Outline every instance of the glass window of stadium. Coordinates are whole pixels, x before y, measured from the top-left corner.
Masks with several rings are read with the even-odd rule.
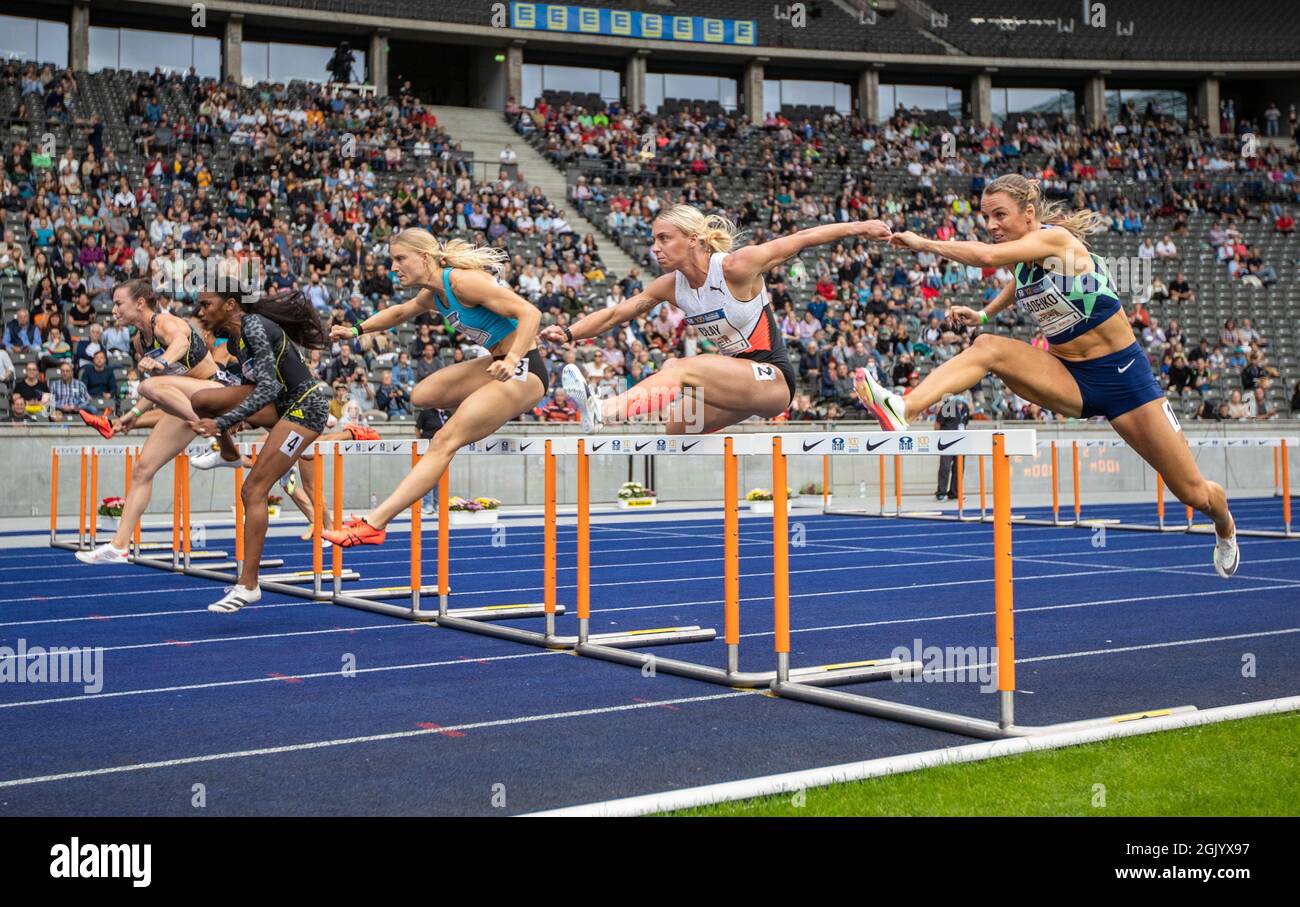
[[[92,26],[89,31],[89,68],[92,73],[107,69],[151,72],[157,67],[166,72],[187,72],[192,65],[201,78],[220,78],[220,38],[197,35],[111,27]]]
[[[737,81],[733,78],[666,73],[647,73],[645,80],[646,108],[653,113],[659,111],[665,100],[670,98],[679,100],[717,102],[728,112],[736,110],[737,92]]]
[[[878,102],[881,119],[891,117],[900,106],[909,111],[916,109],[929,113],[945,113],[956,120],[962,116],[962,92],[958,89],[946,86],[891,84],[880,84],[878,90]]]
[[[995,88],[991,92],[992,113],[994,122],[1001,125],[1008,119],[1015,121],[1023,114],[1028,122],[1036,115],[1041,115],[1051,123],[1059,119],[1073,119],[1075,111],[1075,94],[1069,90],[1044,88]]]
[[[852,100],[850,85],[844,83],[785,79],[781,80],[764,80],[763,95],[763,114],[780,112],[781,108],[802,105],[813,107],[832,107],[842,115],[850,115]]]
[[[241,69],[244,82],[278,82],[285,83],[295,80],[324,84],[331,78],[327,65],[338,45],[324,46],[245,41],[242,48]],[[356,80],[365,81],[367,77],[367,53],[352,45],[353,73]]]
[[[526,64],[522,67],[522,105],[532,107],[546,91],[582,94],[598,93],[606,103],[620,100],[621,80],[618,71],[556,65]]]
[[[68,23],[0,15],[0,58],[47,63],[51,63],[60,68],[67,67],[68,43]]]
[[[1180,120],[1186,120],[1188,113],[1187,93],[1174,90],[1156,89],[1118,89],[1106,91],[1106,111],[1107,121],[1112,124],[1120,122],[1121,107],[1128,107],[1130,101],[1139,118],[1145,117],[1149,106],[1157,116],[1165,116]]]

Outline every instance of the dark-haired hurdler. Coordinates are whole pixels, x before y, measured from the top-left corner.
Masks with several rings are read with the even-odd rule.
[[[244,561],[238,581],[208,610],[223,613],[232,613],[261,598],[258,575],[268,522],[268,495],[276,481],[287,473],[325,428],[329,414],[329,394],[302,360],[297,348],[323,349],[328,342],[309,301],[297,290],[260,299],[250,306],[243,305],[239,296],[215,292],[200,293],[196,313],[201,324],[216,336],[225,337],[240,366],[242,385],[207,389],[195,395],[191,401],[196,416],[189,427],[202,436],[223,438],[223,444],[233,444],[227,434],[242,423],[268,430],[263,449],[243,485],[241,495],[244,508]]]
[[[958,305],[949,311],[949,319],[973,327],[987,325],[994,314],[1018,303],[1034,318],[1051,346],[1046,352],[1021,340],[981,332],[969,348],[938,367],[905,397],[883,388],[865,369],[859,369],[857,392],[887,430],[906,431],[910,422],[946,395],[974,387],[991,371],[1019,396],[1065,417],[1105,417],[1126,443],[1151,465],[1181,502],[1207,515],[1216,526],[1213,566],[1223,579],[1232,576],[1239,568],[1240,554],[1224,488],[1202,476],[1144,350],[1135,338],[1104,259],[1090,252],[1085,237],[1102,229],[1099,216],[1088,210],[1069,212],[1043,197],[1039,182],[1011,173],[989,183],[982,194],[981,211],[994,242],[929,240],[910,232],[894,233],[890,243],[896,247],[929,252],[962,264],[988,268],[1011,267],[1015,277],[982,312]]]
[[[119,526],[111,540],[91,550],[76,552],[77,559],[88,564],[126,563],[134,528],[147,508],[152,492],[152,481],[156,472],[182,452],[195,436],[190,423],[197,418],[189,399],[202,390],[218,390],[238,380],[217,366],[204,339],[187,320],[159,310],[155,292],[148,280],[136,279],[119,284],[113,291],[113,317],[118,325],[134,329],[133,346],[143,378],[140,385],[141,401],[122,417],[110,423],[102,417],[83,418],[108,439],[135,426],[143,415],[147,421],[157,418],[133,466],[130,490],[127,494]]]

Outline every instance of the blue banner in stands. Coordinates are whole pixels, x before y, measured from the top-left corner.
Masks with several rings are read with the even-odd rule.
[[[542,3],[514,2],[511,6],[511,26],[515,28],[555,32],[568,32],[659,40],[757,46],[757,20],[738,20],[692,16],[663,15],[605,8],[591,8]]]

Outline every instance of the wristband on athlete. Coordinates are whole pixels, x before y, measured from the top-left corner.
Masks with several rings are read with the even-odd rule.
[[[564,332],[566,336],[568,342],[574,342],[574,337],[572,331],[568,325],[562,325],[561,328]]]
[[[988,316],[985,310],[979,311],[980,325],[987,324],[988,320]]]
[[[130,410],[129,413],[132,417],[138,418],[144,414],[138,410],[134,405]]]
[[[356,322],[352,325],[353,335],[355,338],[366,332],[363,330],[363,322]]]

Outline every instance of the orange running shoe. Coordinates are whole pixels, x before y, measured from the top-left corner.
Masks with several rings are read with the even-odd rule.
[[[367,426],[349,425],[346,430],[350,433],[355,441],[372,440],[381,440],[381,437],[377,431]]]
[[[96,429],[105,439],[110,440],[114,437],[114,431],[109,419],[82,409],[78,411],[81,418],[88,426]]]
[[[346,521],[342,530],[322,530],[322,537],[334,544],[344,548],[360,545],[382,545],[386,539],[386,530],[377,529],[369,524],[362,518],[354,516],[351,520]]]

